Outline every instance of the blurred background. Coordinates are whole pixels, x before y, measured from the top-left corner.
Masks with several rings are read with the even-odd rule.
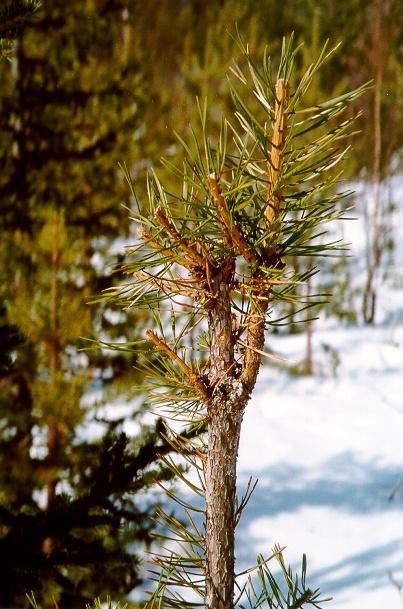
[[[304,43],[296,67],[301,76],[326,42],[342,45],[314,82],[309,95],[312,106],[371,80],[372,88],[350,111],[362,113],[343,175],[343,190],[356,189],[357,193],[346,198],[346,206],[355,203],[359,229],[340,234],[358,243],[355,259],[344,255],[327,263],[312,290],[332,291],[333,299],[314,313],[339,332],[321,340],[320,354],[315,355],[314,325],[296,323],[278,332],[273,349],[291,354],[292,364],[284,364],[281,374],[294,377],[338,377],[342,348],[357,328],[369,332],[391,323],[396,330],[403,324],[403,277],[401,264],[402,174],[403,24],[401,0],[69,0],[43,0],[39,11],[17,39],[11,60],[0,64],[0,607],[26,607],[25,593],[33,589],[43,606],[78,607],[107,592],[115,599],[126,599],[140,583],[139,563],[150,540],[156,481],[172,477],[158,457],[172,449],[160,440],[161,422],[143,423],[144,404],[133,396],[132,386],[137,382],[136,351],[82,350],[88,340],[135,341],[148,321],[136,311],[119,312],[105,302],[88,304],[92,298],[118,280],[117,269],[131,240],[130,206],[133,202],[118,163],[125,163],[134,180],[140,204],[146,193],[146,173],[153,167],[168,188],[177,189],[176,176],[160,163],[161,156],[180,165],[184,154],[174,132],[186,140],[199,129],[196,98],[207,99],[210,128],[214,136],[223,113],[232,112],[226,77],[233,61],[242,62],[236,31],[248,42],[253,57],[260,58],[266,45],[275,65],[284,37],[293,32],[297,43]],[[399,588],[392,572],[389,583],[399,606]],[[396,468],[387,483],[400,485]],[[403,336],[393,334],[401,353]],[[355,361],[366,358],[364,345]],[[297,343],[280,341],[297,335]]]

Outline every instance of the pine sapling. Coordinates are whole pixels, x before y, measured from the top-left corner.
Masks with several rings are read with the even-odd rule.
[[[326,46],[298,83],[294,78],[294,64],[298,49],[293,49],[292,38],[284,44],[275,80],[267,53],[260,67],[254,64],[247,47],[243,47],[247,72],[235,65],[232,70],[235,80],[230,83],[234,106],[234,120],[223,119],[221,131],[214,143],[207,133],[207,106],[200,106],[201,135],[193,133],[192,143],[182,142],[187,157],[183,169],[171,168],[183,183],[179,194],[169,194],[153,172],[148,180],[148,204],[137,211],[138,243],[131,250],[132,260],[123,266],[129,280],[106,295],[126,307],[145,307],[153,313],[155,325],[135,347],[143,350],[150,402],[164,409],[172,418],[200,426],[201,434],[196,442],[170,429],[169,439],[191,465],[200,483],[184,475],[173,461],[169,464],[204,502],[204,529],[193,516],[201,510],[177,497],[178,503],[184,508],[187,525],[160,508],[158,516],[170,530],[166,552],[155,556],[157,588],[148,605],[170,607],[205,605],[209,609],[230,609],[238,605],[296,608],[309,605],[318,606],[318,591],[312,592],[305,584],[306,564],[303,560],[301,577],[294,576],[284,565],[281,548],[276,547],[271,557],[277,559],[282,575],[282,584],[278,584],[262,557],[255,568],[261,586],[258,590],[252,580],[239,584],[249,572],[235,574],[235,527],[253,489],[253,484],[239,501],[236,495],[237,459],[243,414],[256,382],[261,364],[267,330],[285,321],[275,317],[278,302],[296,303],[300,311],[317,301],[299,296],[294,288],[317,271],[313,265],[300,274],[286,261],[304,256],[312,259],[333,254],[340,244],[325,243],[323,225],[343,215],[335,189],[339,175],[332,171],[344,157],[354,118],[342,117],[348,105],[364,92],[366,86],[311,107],[304,107],[304,96],[318,70],[330,55]],[[125,175],[135,194],[128,170]]]

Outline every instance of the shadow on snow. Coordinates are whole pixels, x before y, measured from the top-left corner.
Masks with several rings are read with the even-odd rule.
[[[383,465],[375,459],[368,461],[360,461],[353,453],[345,452],[331,458],[319,469],[313,470],[296,465],[284,464],[274,465],[267,469],[259,472],[253,471],[250,475],[259,479],[258,483],[247,508],[247,519],[263,516],[273,516],[280,513],[294,511],[304,507],[328,507],[358,514],[400,509],[403,513],[403,485],[399,488],[390,502],[389,498],[394,488],[398,486],[403,477],[403,467]],[[249,477],[248,472],[244,470],[239,477],[237,494],[241,494]]]
[[[254,547],[257,538],[249,532],[249,525],[256,519],[267,517],[274,517],[280,514],[296,512],[300,509],[308,507],[328,508],[352,515],[384,513],[387,518],[388,511],[396,518],[396,510],[401,510],[403,524],[403,485],[399,484],[403,477],[403,468],[382,465],[378,460],[364,461],[359,459],[350,452],[345,452],[330,459],[319,469],[313,470],[295,465],[279,464],[257,473],[260,480],[240,521],[238,528],[237,558],[238,564],[251,566],[255,562]],[[388,581],[388,571],[395,573],[402,571],[402,562],[403,540],[395,539],[353,554],[323,568],[312,571],[308,568],[309,579],[314,586],[319,584],[324,593],[334,595],[357,585],[362,589],[374,590],[381,586],[392,585]],[[243,471],[239,479],[238,494],[241,495],[248,479],[248,472]],[[262,537],[265,532],[263,527],[271,525],[262,521]],[[300,526],[304,526],[303,519]]]

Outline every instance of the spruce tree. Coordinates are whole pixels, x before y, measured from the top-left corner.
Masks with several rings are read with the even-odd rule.
[[[232,609],[235,605],[254,607],[266,602],[271,607],[292,608],[318,605],[319,594],[307,587],[305,558],[300,579],[287,569],[279,546],[267,560],[259,559],[256,569],[261,586],[238,581],[235,571],[235,527],[253,489],[248,488],[243,498],[236,499],[236,465],[243,414],[256,382],[264,350],[266,332],[284,321],[277,316],[278,304],[295,301],[302,307],[308,303],[295,289],[317,272],[313,265],[299,272],[288,262],[296,257],[314,260],[338,251],[337,243],[323,241],[327,223],[344,216],[339,204],[342,195],[328,193],[339,177],[335,169],[345,156],[354,118],[346,118],[346,108],[364,92],[365,86],[328,100],[305,103],[314,75],[322,68],[331,53],[324,48],[299,80],[294,77],[299,48],[293,50],[292,39],[284,42],[276,77],[266,52],[261,64],[256,64],[247,46],[243,46],[246,70],[234,65],[231,89],[234,106],[233,120],[223,119],[219,135],[209,136],[207,105],[199,105],[203,137],[194,134],[190,143],[181,140],[187,157],[182,168],[169,165],[183,184],[175,194],[165,188],[154,172],[148,178],[148,207],[137,210],[138,243],[132,250],[132,261],[123,265],[129,280],[108,292],[107,299],[126,307],[153,311],[155,326],[146,330],[143,342],[144,367],[148,374],[149,401],[175,420],[186,420],[208,430],[191,444],[171,426],[168,438],[193,467],[196,476],[182,478],[204,503],[204,523],[197,522],[201,509],[178,497],[187,524],[161,509],[158,516],[171,531],[166,537],[177,546],[168,545],[165,555],[157,554],[153,573],[158,585],[147,606],[179,607],[204,605],[210,609]],[[268,561],[276,557],[283,577],[282,583],[274,579]],[[168,460],[174,472],[178,467]]]

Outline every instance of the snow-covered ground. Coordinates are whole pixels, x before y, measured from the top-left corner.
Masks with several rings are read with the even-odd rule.
[[[338,352],[341,361],[336,376],[293,377],[273,369],[264,369],[246,413],[242,436],[239,461],[240,493],[251,475],[260,480],[239,525],[237,557],[241,567],[251,566],[257,553],[269,554],[275,542],[287,547],[285,555],[288,561],[297,565],[303,553],[307,554],[310,583],[335,599],[329,606],[338,609],[399,609],[403,602],[389,578],[388,571],[398,582],[403,582],[403,487],[394,491],[403,477],[403,325],[391,331],[387,328],[357,328],[317,331],[314,338],[320,358],[320,342],[330,343]],[[276,338],[275,347],[294,358],[303,348],[304,336]]]
[[[308,577],[312,587],[319,586],[325,596],[333,596],[328,609],[400,609],[403,605],[403,598],[395,584],[403,581],[403,287],[394,281],[383,287],[379,305],[379,321],[376,327],[343,327],[319,321],[314,324],[314,358],[319,373],[310,377],[293,377],[277,368],[264,368],[246,413],[239,456],[239,494],[251,475],[260,481],[245,511],[238,530],[237,570],[253,564],[257,554],[269,555],[271,547],[276,543],[286,547],[285,558],[297,567],[304,552],[308,559]],[[302,361],[305,347],[304,335],[271,337],[268,346],[291,361]],[[349,239],[362,265],[364,222],[359,218],[356,223],[349,223]],[[396,243],[394,277],[403,275],[402,241]],[[398,200],[397,226],[402,226],[403,202]],[[403,184],[401,180],[395,191],[399,199]],[[324,351],[322,344],[331,345],[332,353]]]

